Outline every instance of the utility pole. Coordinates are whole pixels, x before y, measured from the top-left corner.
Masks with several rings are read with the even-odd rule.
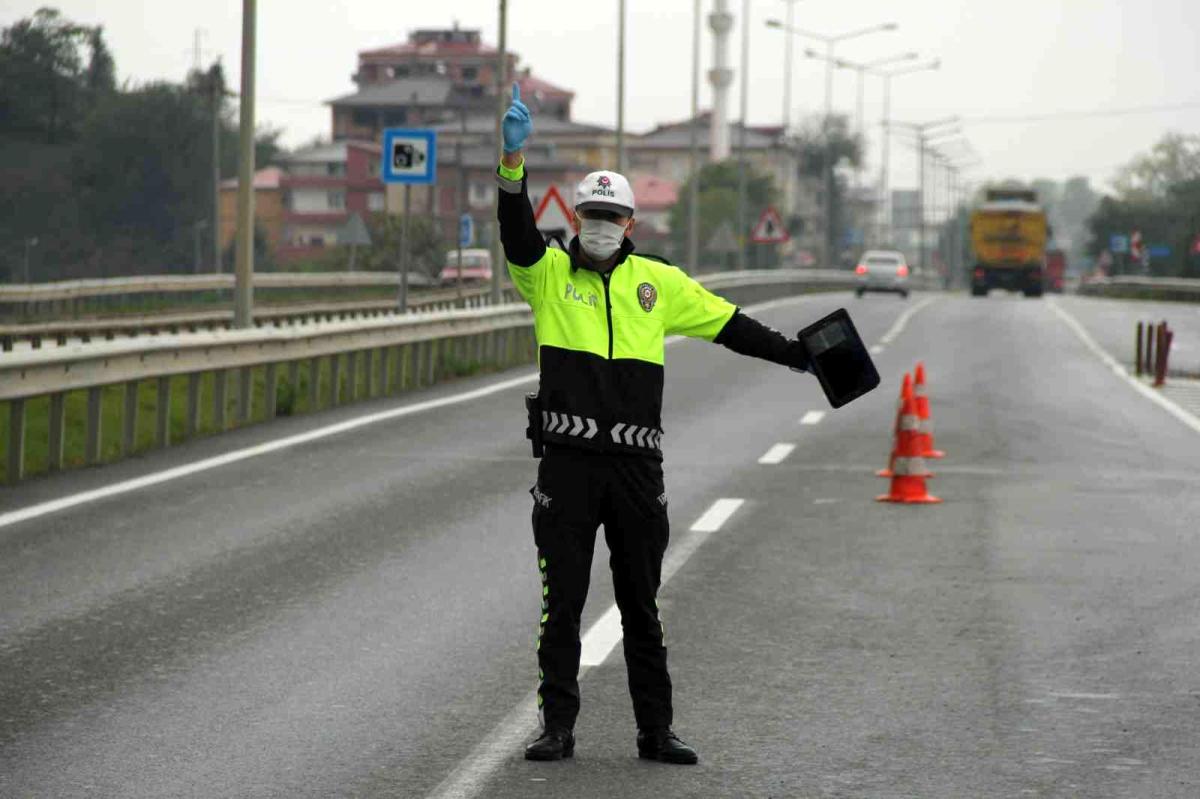
[[[782,131],[785,138],[790,125],[790,111],[792,96],[793,48],[793,37],[789,34],[785,39],[785,62],[784,91],[782,121]],[[799,0],[783,0],[787,5],[785,23],[789,32],[793,26],[794,14],[794,5]]]
[[[686,262],[686,270],[694,274],[700,271],[699,262],[699,184],[700,174],[699,141],[698,130],[700,66],[701,14],[701,0],[694,0],[692,73],[691,123],[689,127],[689,153],[690,175],[688,205],[688,232]]]
[[[919,253],[918,268],[923,275],[926,270],[926,239],[925,216],[925,160],[926,138],[925,130],[921,127],[918,131],[918,152],[919,170],[918,193],[918,231]]]
[[[948,135],[957,135],[958,130],[938,130],[936,129],[958,124],[958,117],[950,117],[924,123],[895,123],[899,126],[912,130],[917,140],[919,178],[918,183],[917,224],[919,244],[919,267],[923,272],[927,266],[926,249],[925,209],[926,195],[925,186],[926,154],[931,139]]]
[[[222,71],[218,60],[209,71],[209,81],[211,118],[212,190],[212,252],[214,273],[220,274],[223,270],[221,246],[220,197],[220,165],[221,105],[224,92]]]
[[[465,104],[459,106],[460,124],[460,134],[456,143],[456,163],[458,174],[458,180],[456,190],[458,226],[457,243],[457,261],[456,302],[459,307],[463,307],[463,265],[462,220],[466,212],[465,202],[466,186],[465,170],[463,163],[463,140],[467,134],[466,107]]]
[[[499,37],[496,76],[497,111],[495,118],[495,129],[494,138],[497,148],[497,161],[503,157],[503,145],[501,129],[501,121],[507,109],[506,98],[511,96],[506,90],[508,86],[506,44],[506,36],[507,0],[499,0],[498,19]],[[499,304],[501,293],[500,288],[501,272],[506,271],[500,268],[505,262],[499,234],[499,221],[493,218],[492,262],[493,266],[490,299],[492,304]]]
[[[738,270],[746,269],[747,225],[747,185],[746,140],[748,120],[748,85],[749,45],[749,15],[750,5],[749,0],[743,0],[742,19],[743,28],[742,35],[740,104],[740,125],[738,143],[738,165],[737,241],[738,245],[736,266]]]
[[[617,163],[616,172],[623,174],[625,166],[624,124],[625,84],[625,37],[626,5],[625,0],[619,0],[618,7],[619,17],[618,21],[617,98]]]
[[[255,114],[255,82],[256,0],[243,0],[243,21],[240,105],[238,213],[234,302],[234,327],[247,328],[252,326],[254,251],[254,192],[253,181],[255,166],[254,138]]]

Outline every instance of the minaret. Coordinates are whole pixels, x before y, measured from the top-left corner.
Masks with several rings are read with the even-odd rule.
[[[708,76],[713,92],[710,139],[710,160],[719,161],[727,159],[730,154],[730,140],[728,118],[728,88],[732,82],[733,72],[728,67],[728,36],[733,26],[733,16],[727,9],[727,0],[714,0],[713,11],[709,16],[708,21],[713,34],[714,46],[713,68],[709,70]]]

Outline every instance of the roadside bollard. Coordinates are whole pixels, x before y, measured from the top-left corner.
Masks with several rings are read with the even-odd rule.
[[[1136,331],[1135,356],[1135,376],[1140,377],[1143,373],[1143,323],[1138,321]]]
[[[1165,383],[1166,372],[1167,374],[1169,352],[1173,335],[1165,321],[1159,324],[1157,331],[1156,353],[1157,357],[1155,363],[1153,387],[1162,387]]]

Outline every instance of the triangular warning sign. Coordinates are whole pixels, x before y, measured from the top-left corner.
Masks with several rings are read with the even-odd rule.
[[[752,231],[750,240],[755,243],[780,243],[788,241],[790,237],[787,232],[780,216],[774,208],[768,207],[762,214]]]
[[[556,185],[551,184],[536,206],[534,215],[537,228],[544,235],[556,233],[562,236],[566,241],[573,233],[573,216]]]

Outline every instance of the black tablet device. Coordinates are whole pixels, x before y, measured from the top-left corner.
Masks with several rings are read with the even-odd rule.
[[[880,377],[866,348],[845,309],[839,309],[797,333],[798,338],[803,344],[810,358],[810,369],[817,377],[832,407],[838,408],[877,387],[880,382]]]

